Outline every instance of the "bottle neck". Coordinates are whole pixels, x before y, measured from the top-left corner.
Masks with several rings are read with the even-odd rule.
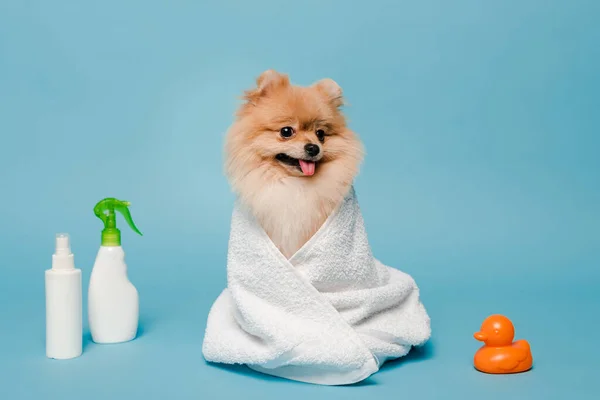
[[[52,259],[52,270],[60,270],[64,271],[69,270],[74,270],[75,268],[74,260],[74,256],[71,252],[71,254],[53,254]]]
[[[112,246],[117,247],[121,245],[121,234],[119,229],[112,227],[107,227],[102,231],[101,238],[101,246],[108,247]]]
[[[120,246],[121,242],[121,235],[120,231],[116,226],[116,214],[113,208],[109,210],[105,223],[105,227],[102,232],[101,238],[101,242],[102,246]]]

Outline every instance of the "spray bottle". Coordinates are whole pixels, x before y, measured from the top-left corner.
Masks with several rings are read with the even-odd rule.
[[[68,359],[79,357],[82,353],[82,307],[81,270],[75,267],[74,260],[69,241],[69,234],[56,234],[55,252],[52,256],[52,268],[45,271],[46,326],[46,354],[48,358],[57,359]]]
[[[97,343],[119,343],[133,340],[137,334],[139,315],[139,298],[138,291],[128,278],[124,251],[121,245],[121,234],[116,225],[116,211],[120,212],[132,230],[141,235],[142,234],[135,225],[132,219],[128,208],[131,203],[113,198],[105,198],[96,204],[94,211],[95,215],[103,221],[104,227],[101,234],[101,246],[97,254],[90,278],[88,293],[88,309],[89,325],[93,341]]]

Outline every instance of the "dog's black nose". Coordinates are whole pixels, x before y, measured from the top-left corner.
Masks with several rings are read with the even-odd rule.
[[[304,148],[305,148],[305,152],[311,157],[313,157],[319,154],[320,150],[319,146],[314,144],[306,144]]]

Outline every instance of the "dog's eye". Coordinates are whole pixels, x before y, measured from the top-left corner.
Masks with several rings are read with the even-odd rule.
[[[283,127],[280,131],[280,135],[285,138],[287,138],[291,137],[294,133],[294,131],[292,127],[286,126],[287,127]]]
[[[324,142],[325,136],[325,132],[322,130],[320,129],[316,131],[316,135],[318,139],[320,142]]]

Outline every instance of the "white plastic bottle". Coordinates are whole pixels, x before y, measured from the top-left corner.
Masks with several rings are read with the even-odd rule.
[[[124,251],[121,245],[120,231],[116,227],[116,220],[115,211],[120,211],[134,231],[142,235],[134,224],[128,210],[129,203],[112,198],[108,198],[99,202],[94,209],[95,213],[104,222],[105,227],[102,233],[102,241],[92,270],[88,292],[88,309],[89,325],[93,341],[97,343],[119,343],[133,340],[137,334],[139,315],[139,298],[138,291],[128,278]]]
[[[68,359],[79,357],[82,353],[82,293],[81,270],[75,268],[74,259],[70,246],[68,234],[57,234],[55,252],[52,258],[52,268],[45,271],[46,328],[46,356],[55,359]]]

